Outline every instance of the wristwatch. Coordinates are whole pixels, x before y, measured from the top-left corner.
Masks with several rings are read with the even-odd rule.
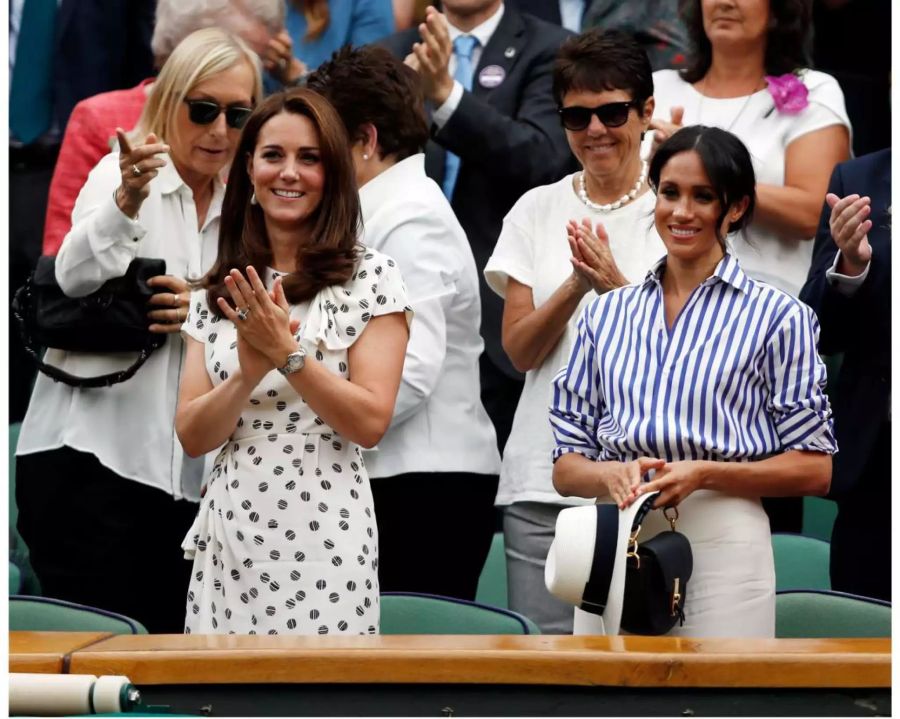
[[[304,348],[298,345],[297,351],[290,353],[287,358],[285,365],[278,368],[278,372],[285,376],[295,373],[303,369],[305,362],[306,352]]]

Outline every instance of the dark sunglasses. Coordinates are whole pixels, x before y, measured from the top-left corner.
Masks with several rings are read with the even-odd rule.
[[[184,101],[188,106],[189,119],[194,123],[200,125],[206,125],[215,121],[220,113],[224,112],[227,125],[234,129],[242,129],[252,112],[252,108],[234,105],[223,107],[216,103],[208,100],[194,99],[185,99]]]
[[[634,101],[606,103],[593,108],[579,106],[563,107],[558,110],[562,124],[567,130],[578,131],[583,130],[588,127],[591,121],[591,117],[595,115],[608,128],[620,127],[627,122],[629,109],[633,107],[640,112],[641,103]]]

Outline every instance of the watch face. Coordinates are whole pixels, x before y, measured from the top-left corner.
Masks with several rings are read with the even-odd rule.
[[[305,353],[299,351],[290,354],[284,367],[279,370],[284,374],[290,374],[298,371],[303,368],[305,361]]]

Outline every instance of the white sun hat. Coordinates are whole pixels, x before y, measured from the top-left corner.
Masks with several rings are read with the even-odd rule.
[[[634,524],[639,524],[652,506],[652,500],[660,493],[654,492],[642,495],[625,510],[621,510],[614,504],[609,503],[572,507],[560,511],[557,517],[555,535],[548,554],[545,566],[545,584],[551,594],[583,611],[576,611],[575,634],[599,634],[614,635],[619,634],[625,585],[626,556],[629,538]]]

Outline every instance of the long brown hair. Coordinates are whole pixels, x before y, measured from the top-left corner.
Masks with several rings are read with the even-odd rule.
[[[326,30],[330,21],[330,12],[328,0],[292,0],[293,6],[304,15],[307,23],[307,32],[303,39],[307,41],[318,39]]]
[[[334,108],[320,95],[305,88],[296,88],[289,91],[273,94],[257,107],[246,123],[230,170],[221,214],[218,253],[214,266],[198,284],[207,289],[207,302],[211,311],[222,316],[216,301],[218,297],[230,298],[223,282],[230,269],[252,265],[262,278],[273,258],[262,208],[250,202],[253,190],[246,164],[256,147],[261,129],[273,117],[283,112],[306,116],[318,131],[319,150],[325,178],[321,202],[309,219],[312,226],[309,241],[298,244],[296,259],[297,270],[283,278],[283,286],[287,300],[293,304],[305,301],[326,287],[345,283],[352,274],[357,260],[358,238],[361,227],[361,213],[353,163],[344,127]]]

